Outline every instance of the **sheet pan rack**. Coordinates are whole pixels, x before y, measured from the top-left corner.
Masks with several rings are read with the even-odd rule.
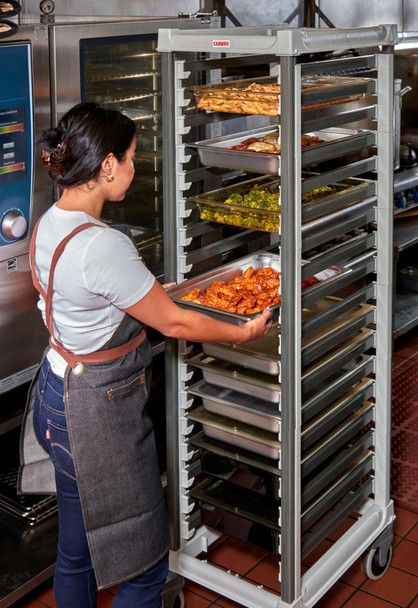
[[[168,448],[168,504],[172,538],[171,569],[249,608],[307,608],[313,605],[360,555],[389,556],[394,514],[389,488],[391,378],[392,180],[393,47],[397,40],[396,26],[324,30],[291,28],[283,25],[201,31],[160,30],[158,45],[163,65],[163,112],[165,139],[165,280],[177,282],[172,294],[179,300],[192,287],[246,263],[246,258],[272,252],[280,258],[280,300],[270,341],[261,345],[192,344],[168,340],[166,346],[167,401],[170,405]],[[244,239],[258,230],[230,229],[227,245],[218,222],[201,220],[189,200],[209,196],[227,181],[228,185],[253,177],[251,173],[277,176],[280,193],[280,228],[248,242],[250,248],[239,257]],[[281,597],[216,568],[198,557],[223,533],[265,548],[277,557]],[[244,74],[247,66],[266,64],[270,81],[280,86],[277,114],[255,112],[220,111],[222,102],[212,111],[197,107],[207,92],[237,100],[248,88],[227,75],[230,68]],[[242,135],[258,136],[273,129],[280,131],[281,152],[257,157],[227,148]],[[303,561],[350,514],[356,522],[302,575]],[[355,186],[302,206],[302,193],[344,181]],[[301,134],[344,133],[347,137],[333,138],[302,152]],[[311,61],[317,52],[347,49],[363,49],[358,57]],[[307,78],[330,83],[330,89],[307,91],[308,109],[303,108],[301,85]],[[302,280],[336,266],[336,275],[302,291]],[[349,101],[369,92],[375,94],[376,103],[360,109]],[[200,312],[236,323],[236,316],[198,305]],[[377,127],[370,132],[356,131],[356,121],[373,118]],[[268,91],[250,87],[247,101],[260,101]],[[344,93],[332,88],[340,77],[349,76]],[[206,268],[201,275],[193,264],[208,253]],[[373,560],[366,559],[364,573],[374,578]],[[209,250],[201,240],[203,234],[211,240]]]

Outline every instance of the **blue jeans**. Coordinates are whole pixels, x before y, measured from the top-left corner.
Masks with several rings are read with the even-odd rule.
[[[54,595],[57,608],[95,608],[97,604],[97,586],[87,540],[66,423],[65,413],[63,380],[52,372],[49,361],[45,359],[40,370],[34,402],[34,429],[38,442],[49,453],[55,468],[59,529],[57,558],[54,579]],[[119,584],[112,608],[161,608],[161,592],[168,574],[168,555],[154,566],[138,576]]]

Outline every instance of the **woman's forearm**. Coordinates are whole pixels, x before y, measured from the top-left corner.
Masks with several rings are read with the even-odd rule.
[[[156,281],[153,287],[146,296],[125,311],[146,325],[152,327],[164,335],[168,337],[200,342],[207,341],[223,341],[239,343],[256,339],[264,335],[271,325],[269,318],[269,311],[267,310],[254,319],[240,326],[220,321],[209,316],[192,310],[182,308],[172,301],[163,288]]]

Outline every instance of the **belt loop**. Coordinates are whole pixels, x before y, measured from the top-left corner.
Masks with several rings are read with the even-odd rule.
[[[45,392],[48,381],[49,374],[51,369],[51,367],[50,363],[46,357],[42,366],[43,370],[43,375],[42,384],[40,388],[42,394],[46,393]]]

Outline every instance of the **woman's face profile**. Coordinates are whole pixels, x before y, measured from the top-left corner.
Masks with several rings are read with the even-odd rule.
[[[126,152],[124,159],[120,162],[116,161],[114,176],[114,180],[112,183],[112,198],[109,200],[116,201],[120,201],[124,199],[127,191],[133,179],[135,171],[134,165],[136,146],[136,139],[135,136]]]

